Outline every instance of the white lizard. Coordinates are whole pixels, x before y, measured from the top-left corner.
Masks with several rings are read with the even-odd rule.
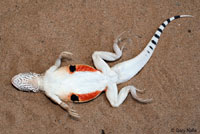
[[[131,85],[124,87],[118,92],[117,84],[125,82],[129,80],[137,74],[144,66],[149,60],[153,53],[155,49],[159,39],[164,29],[172,20],[177,19],[183,17],[193,17],[189,15],[181,15],[179,16],[175,16],[168,19],[162,23],[153,36],[150,41],[141,53],[134,58],[131,59],[118,64],[110,68],[108,64],[103,60],[110,61],[114,61],[118,59],[122,56],[122,49],[119,48],[118,44],[121,40],[120,36],[114,41],[113,48],[115,53],[100,51],[95,51],[92,56],[93,61],[96,69],[90,66],[86,65],[72,65],[60,67],[61,63],[61,59],[67,57],[67,55],[73,55],[69,52],[62,52],[56,61],[54,65],[49,68],[44,74],[28,73],[21,73],[13,77],[11,81],[14,86],[18,89],[24,91],[30,91],[35,92],[42,91],[51,99],[58,104],[63,108],[68,111],[69,115],[78,118],[80,117],[76,112],[67,105],[67,102],[86,102],[91,100],[95,98],[99,95],[105,90],[106,96],[112,107],[117,107],[124,102],[129,92],[131,93],[132,97],[138,101],[143,103],[147,103],[151,101],[151,99],[142,99],[137,96],[136,92],[144,92]]]

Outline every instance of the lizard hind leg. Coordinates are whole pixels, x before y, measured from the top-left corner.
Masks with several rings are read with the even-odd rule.
[[[95,51],[92,56],[93,61],[95,66],[98,70],[100,70],[104,72],[106,72],[110,71],[110,67],[108,65],[105,61],[115,61],[119,59],[122,55],[122,53],[125,43],[120,49],[119,44],[119,43],[124,41],[125,40],[127,39],[122,39],[121,36],[126,32],[124,32],[120,34],[114,41],[113,47],[114,53],[113,52],[99,51]]]
[[[106,96],[109,101],[111,105],[111,106],[115,107],[119,107],[124,101],[128,95],[129,92],[131,92],[132,97],[139,102],[144,103],[148,103],[152,101],[152,99],[143,99],[137,96],[136,91],[141,92],[142,94],[143,90],[136,89],[134,86],[127,86],[122,88],[118,94],[117,85],[115,84],[110,84],[108,87],[107,91],[106,92]]]

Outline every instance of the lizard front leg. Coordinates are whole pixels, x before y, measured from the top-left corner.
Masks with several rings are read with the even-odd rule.
[[[76,112],[76,111],[72,109],[64,102],[56,95],[54,94],[45,92],[46,95],[52,100],[56,103],[58,104],[69,113],[69,115],[76,118],[80,118],[80,117]]]
[[[152,99],[143,99],[137,96],[136,91],[140,92],[144,92],[143,91],[138,89],[133,86],[127,86],[122,88],[118,94],[118,92],[117,85],[112,83],[113,84],[109,84],[106,92],[106,96],[110,103],[113,107],[117,107],[121,105],[123,103],[127,96],[130,91],[131,93],[133,98],[142,103],[147,103],[152,101]]]
[[[72,55],[72,53],[65,51],[61,53],[60,54],[56,61],[54,65],[50,67],[47,71],[47,73],[50,72],[50,73],[53,72],[59,68],[61,64],[61,60],[64,58],[67,58],[68,55]]]

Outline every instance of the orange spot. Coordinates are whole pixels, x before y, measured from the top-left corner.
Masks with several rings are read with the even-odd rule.
[[[106,92],[107,91],[107,87],[102,91],[98,91],[98,90],[94,92],[83,94],[81,94],[71,93],[65,96],[61,97],[62,100],[68,102],[68,101],[72,101],[71,98],[72,95],[76,95],[78,97],[78,101],[74,101],[77,102],[86,102],[91,100],[94,99],[103,92],[105,91]]]
[[[90,66],[86,65],[76,65],[76,71],[86,71],[93,72],[98,71],[96,69]]]
[[[97,97],[102,91],[96,91],[91,93],[85,94],[78,94],[79,100],[81,102],[83,102],[88,101]]]
[[[72,101],[71,98],[72,95],[74,95],[78,96],[79,101],[77,102],[86,102],[91,100],[97,97],[102,91],[95,91],[95,92],[84,94],[76,94],[72,93],[66,98],[70,101]]]
[[[81,72],[87,71],[92,72],[99,71],[94,68],[88,65],[74,65],[75,67],[75,69],[72,73],[70,70],[70,66],[67,66],[66,69],[69,74],[73,74],[74,72],[78,72],[79,70],[79,72],[83,71]]]

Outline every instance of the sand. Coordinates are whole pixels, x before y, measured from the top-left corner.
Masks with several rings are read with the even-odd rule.
[[[200,47],[199,43],[200,33],[200,0],[153,0],[149,1],[145,0],[120,0],[78,0],[76,1],[70,0],[2,0],[0,2],[0,118],[0,133],[3,134],[97,134],[157,134],[180,133],[200,133],[200,70]],[[153,98],[153,102],[149,104],[142,104],[132,99],[131,94],[119,108],[112,108],[106,98],[104,93],[92,102],[81,104],[69,104],[72,108],[77,110],[81,117],[79,121],[71,119],[65,111],[51,101],[43,93],[30,93],[18,91],[11,85],[10,81],[13,76],[22,72],[31,72],[42,73],[52,65],[61,51],[69,51],[74,54],[71,60],[65,60],[62,65],[75,64],[87,64],[93,66],[91,55],[95,50],[112,51],[113,40],[124,31],[129,31],[123,36],[131,39],[133,41],[126,45],[121,59],[115,62],[109,62],[110,66],[132,58],[141,52],[148,42],[160,24],[166,19],[179,14],[189,14],[194,16],[194,18],[183,18],[174,21],[167,26],[161,37],[155,52],[149,62],[139,74],[129,81],[118,86],[119,89],[128,85],[133,85],[140,89],[146,89],[145,94],[139,94],[144,98]]]

